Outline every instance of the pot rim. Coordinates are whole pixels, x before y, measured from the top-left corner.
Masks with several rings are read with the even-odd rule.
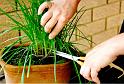
[[[2,68],[11,72],[13,72],[13,70],[18,71],[17,69],[21,69],[22,70],[24,66],[20,66],[16,65],[6,64],[7,63],[3,60],[0,60],[0,64],[2,67]],[[54,66],[54,64],[42,64],[38,65],[31,65],[30,69],[36,68],[37,66],[37,68],[41,68],[45,67],[50,68],[52,69]],[[71,62],[71,60],[67,60],[66,62],[60,64],[56,64],[56,68],[66,66],[64,65],[69,65]],[[3,51],[2,49],[0,52],[0,55],[2,55]],[[18,45],[14,45],[17,47],[21,44],[16,44]],[[25,44],[25,46],[28,46],[30,44]],[[26,71],[28,68],[28,66],[26,66]],[[37,70],[37,71],[41,71],[39,70],[41,69]],[[34,71],[34,70],[33,69],[33,71]],[[35,69],[35,71],[36,71],[36,70]]]
[[[21,70],[22,71],[24,67],[25,66],[19,66],[7,64],[3,61],[0,61],[0,63],[3,69],[8,71],[11,72],[18,72],[16,71]],[[49,69],[50,70],[54,70],[54,64],[48,64],[42,65],[43,64],[39,65],[31,65],[30,70],[33,71],[41,71],[44,67]],[[60,68],[58,67],[63,67],[64,69],[64,66],[68,66],[71,62],[70,60],[66,62],[61,64],[56,64],[56,69]],[[28,70],[28,66],[26,66],[26,70]],[[37,69],[36,70],[36,68],[37,68]]]

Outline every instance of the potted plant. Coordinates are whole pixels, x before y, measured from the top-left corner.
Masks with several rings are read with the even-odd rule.
[[[21,0],[16,0],[17,5],[19,9],[16,13],[17,17],[18,15],[19,20],[18,20],[14,18],[9,14],[4,11],[4,10],[0,8],[0,11],[5,15],[12,20],[13,24],[10,29],[3,32],[0,35],[1,36],[11,31],[18,30],[23,32],[23,34],[19,36],[12,38],[9,39],[4,42],[0,43],[0,45],[1,45],[6,42],[11,40],[15,40],[14,42],[6,46],[1,52],[1,59],[0,64],[1,64],[5,74],[6,82],[7,83],[51,83],[55,82],[60,83],[65,83],[69,82],[71,73],[72,64],[70,64],[71,62],[66,59],[60,57],[56,55],[56,51],[60,51],[74,55],[78,55],[79,56],[83,54],[83,53],[74,46],[74,42],[71,42],[72,35],[81,37],[85,39],[87,38],[77,35],[74,34],[77,28],[77,23],[80,18],[83,14],[79,16],[78,17],[79,12],[77,12],[73,19],[65,26],[59,35],[55,38],[51,40],[48,39],[48,34],[44,32],[44,28],[40,25],[40,18],[41,18],[43,14],[39,16],[37,15],[37,11],[40,4],[41,4],[46,0],[29,0],[29,6],[28,6]],[[76,71],[79,78],[80,79],[78,71],[75,62],[73,62]],[[79,32],[83,33],[80,31],[79,31]]]

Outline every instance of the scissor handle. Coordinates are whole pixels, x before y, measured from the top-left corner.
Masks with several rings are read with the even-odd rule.
[[[86,58],[82,56],[78,58],[80,59],[78,60],[80,60],[84,61],[85,59]]]
[[[75,61],[81,66],[82,66],[84,62],[80,61]]]
[[[84,62],[83,62],[85,59],[85,57],[79,57],[78,61],[75,61],[81,66],[82,66]]]

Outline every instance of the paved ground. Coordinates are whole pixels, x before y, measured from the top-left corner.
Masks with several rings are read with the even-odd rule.
[[[5,79],[4,78],[3,71],[1,71],[0,74],[0,84],[5,84]],[[1,70],[1,66],[0,68]]]
[[[0,83],[1,84],[5,84],[5,80],[1,80]]]

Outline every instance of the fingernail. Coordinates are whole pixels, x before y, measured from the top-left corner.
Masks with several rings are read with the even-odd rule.
[[[53,39],[54,38],[50,35],[49,34],[49,39]]]
[[[42,20],[41,22],[40,20],[40,25],[42,25],[44,27]]]
[[[49,33],[51,32],[47,29],[45,29],[46,34],[47,33]]]
[[[39,11],[38,14],[39,16]]]
[[[38,10],[38,14],[39,16],[42,12],[43,11]]]
[[[44,29],[46,33],[49,33],[47,29],[46,28]]]
[[[38,15],[42,14],[40,13],[42,12],[38,12]]]
[[[38,15],[40,15],[39,9],[38,11]]]
[[[46,33],[47,31],[48,33],[48,27],[45,25],[44,29]]]

